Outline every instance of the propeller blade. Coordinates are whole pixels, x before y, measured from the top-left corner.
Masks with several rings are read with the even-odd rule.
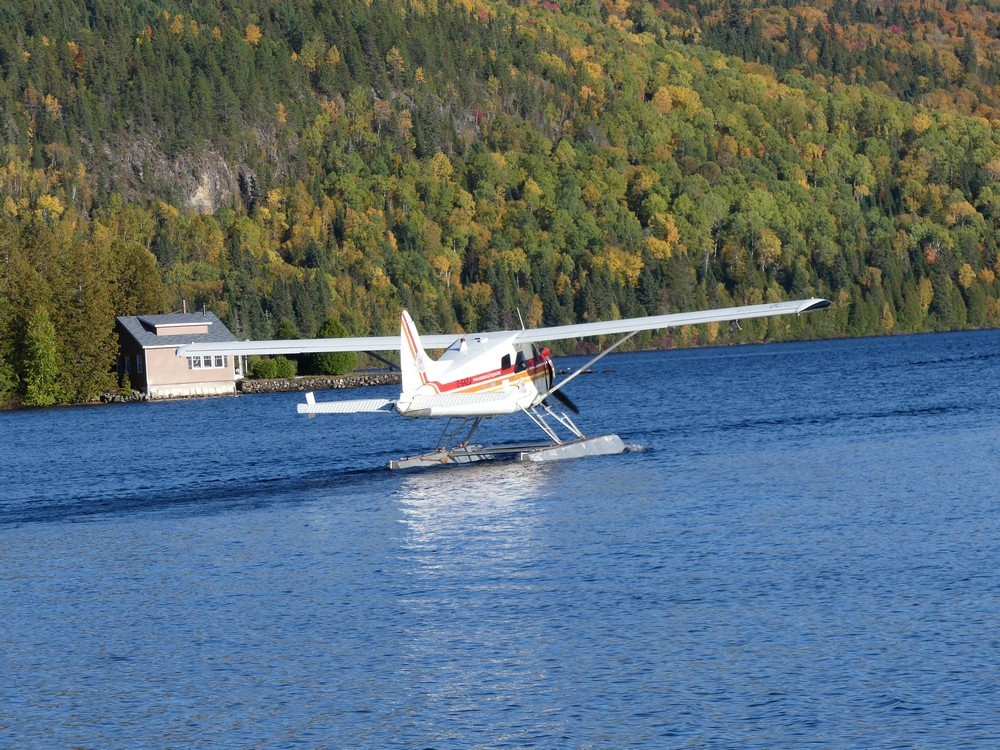
[[[553,385],[555,378],[555,370],[554,363],[548,357],[547,350],[544,354],[546,366],[546,388],[549,395],[553,396],[568,409],[575,414],[580,414],[579,409],[571,399],[564,393],[560,390],[552,390]],[[543,357],[543,353],[539,348],[536,343],[532,342],[532,351],[535,359],[539,359]]]
[[[571,399],[561,390],[556,390],[549,393],[566,407],[575,414],[580,414],[579,409]]]

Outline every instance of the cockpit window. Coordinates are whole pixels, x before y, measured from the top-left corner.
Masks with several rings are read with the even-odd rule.
[[[526,368],[525,357],[524,352],[518,351],[515,362],[515,372],[523,372]]]

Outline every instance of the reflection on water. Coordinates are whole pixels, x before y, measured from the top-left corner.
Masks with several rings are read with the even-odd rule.
[[[425,599],[424,593],[449,586],[445,600],[453,602],[477,591],[503,587],[531,586],[532,567],[540,553],[536,531],[540,512],[539,505],[545,499],[546,469],[537,465],[487,462],[475,466],[415,472],[406,477],[396,495],[405,532],[399,541],[399,554],[416,590],[421,593],[409,600],[413,607],[439,607],[441,601]]]
[[[515,548],[530,525],[535,504],[545,496],[546,468],[536,464],[486,461],[472,466],[411,472],[406,477],[396,495],[416,548],[439,545],[444,541],[467,537],[470,532],[491,530],[506,541],[505,548]]]
[[[398,553],[410,585],[398,602],[405,610],[404,621],[410,623],[400,644],[400,669],[421,697],[425,716],[449,717],[449,721],[413,727],[424,742],[437,743],[469,736],[469,719],[517,706],[522,694],[540,695],[539,683],[547,678],[543,641],[529,634],[524,611],[537,596],[538,581],[533,577],[540,550],[536,531],[546,494],[548,468],[526,464],[485,462],[473,466],[413,472],[406,476],[396,494],[405,530]],[[512,740],[532,730],[527,726],[509,730]]]

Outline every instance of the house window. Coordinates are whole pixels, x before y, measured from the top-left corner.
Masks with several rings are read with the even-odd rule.
[[[139,354],[140,355],[136,355],[136,374],[143,374],[143,355]]]
[[[211,355],[197,356],[188,357],[188,365],[189,369],[220,369],[228,366],[228,355]]]
[[[123,359],[124,359],[124,365],[125,375],[131,374],[131,358],[126,354]]]

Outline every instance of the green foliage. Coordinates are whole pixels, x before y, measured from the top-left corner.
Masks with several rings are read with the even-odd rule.
[[[56,331],[47,309],[40,307],[32,311],[28,319],[25,335],[25,350],[23,362],[23,382],[24,390],[21,401],[23,406],[51,406],[59,400],[60,394],[58,383],[59,376]]]
[[[281,320],[275,331],[275,338],[281,340],[290,340],[299,338],[300,334],[298,329],[294,322],[286,318]]]
[[[13,366],[9,363],[1,351],[0,354],[0,406],[11,400],[15,394],[17,389],[17,377]]]
[[[275,366],[275,377],[282,378],[292,378],[296,376],[297,370],[297,365],[295,361],[291,359],[281,356],[274,358]]]
[[[340,375],[357,369],[358,356],[356,352],[325,352],[311,355],[308,359],[308,368],[312,374]],[[330,319],[322,326],[317,334],[317,338],[341,338],[349,335],[347,329],[338,321]]]
[[[271,379],[275,377],[276,368],[272,359],[267,357],[248,357],[248,373],[250,377],[258,379]]]
[[[976,7],[977,18],[970,15],[967,7],[949,3],[932,10],[918,0],[899,0],[883,11],[870,3],[841,1],[832,3],[754,0],[740,4],[716,0],[698,0],[691,6],[669,12],[670,27],[659,21],[659,28],[672,36],[690,39],[695,34],[677,35],[678,23],[700,32],[697,37],[700,43],[747,60],[766,63],[782,74],[792,71],[811,77],[818,74],[852,84],[878,85],[900,98],[915,102],[944,99],[972,114],[975,105],[995,112],[1000,102],[992,88],[1000,74],[1000,66],[993,55],[982,55],[986,66],[980,67],[977,38],[987,47],[995,42],[994,30],[1000,17],[997,7]],[[958,34],[947,35],[936,33],[940,28],[957,26]],[[723,14],[711,12],[721,5],[727,9]]]
[[[258,379],[292,378],[296,376],[297,368],[296,362],[283,356],[272,357],[251,358],[250,368],[249,366],[251,376]]]

